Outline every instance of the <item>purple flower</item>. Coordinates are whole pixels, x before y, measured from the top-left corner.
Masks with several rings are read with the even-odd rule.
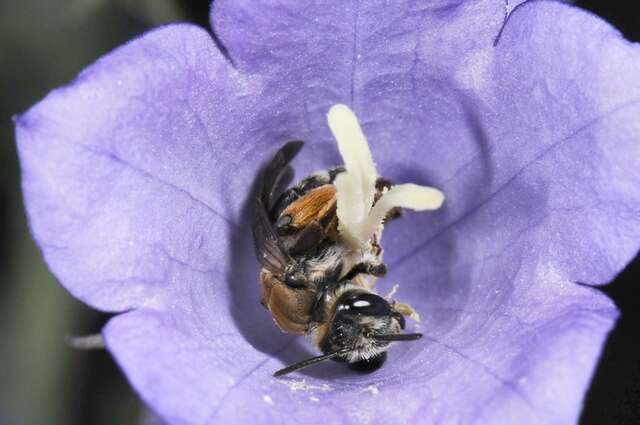
[[[618,313],[610,300],[589,286],[609,282],[635,254],[640,241],[640,50],[596,17],[567,5],[539,0],[506,9],[503,0],[410,2],[356,1],[327,2],[218,0],[211,11],[215,41],[204,30],[187,25],[168,26],[151,32],[97,61],[68,86],[57,90],[16,120],[25,198],[32,230],[53,273],[72,294],[99,310],[118,312],[103,331],[108,347],[144,401],[169,424],[250,423],[461,423],[574,423],[605,337]],[[381,175],[393,180],[437,186],[448,196],[445,207],[435,213],[410,214],[387,227],[383,241],[389,273],[380,290],[400,282],[399,299],[409,301],[422,317],[423,341],[392,347],[387,364],[373,375],[356,375],[331,362],[277,380],[271,372],[312,354],[302,339],[280,333],[259,303],[258,266],[252,254],[249,195],[258,170],[285,141],[302,138],[308,142],[295,164],[299,178],[341,162],[324,117],[330,105],[348,103],[361,121]]]

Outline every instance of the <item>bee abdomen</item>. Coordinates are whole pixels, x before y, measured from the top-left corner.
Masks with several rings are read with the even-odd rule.
[[[281,330],[285,332],[300,335],[304,334],[308,332],[311,320],[311,309],[315,300],[315,296],[314,291],[294,289],[286,285],[274,277],[268,271],[263,270],[261,274],[262,298],[262,303],[271,313],[275,322]]]

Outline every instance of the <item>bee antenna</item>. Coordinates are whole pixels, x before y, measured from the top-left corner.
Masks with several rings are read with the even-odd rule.
[[[288,374],[297,370],[302,369],[333,358],[337,356],[340,352],[333,352],[331,353],[307,359],[291,365],[285,368],[279,370],[274,373],[273,377],[279,377]]]
[[[404,334],[391,334],[373,335],[372,338],[377,340],[384,341],[410,341],[417,340],[422,338],[423,334],[419,333],[406,333]]]

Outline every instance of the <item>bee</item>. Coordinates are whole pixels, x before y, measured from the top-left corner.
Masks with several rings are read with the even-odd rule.
[[[442,202],[441,193],[435,189],[408,184],[397,185],[378,177],[364,136],[353,113],[345,105],[336,105],[328,112],[329,124],[337,140],[345,165],[316,173],[306,178],[294,187],[288,188],[294,176],[290,163],[303,147],[303,142],[295,141],[285,144],[265,168],[258,183],[252,226],[256,256],[262,267],[260,275],[262,303],[271,313],[276,324],[283,332],[310,336],[322,355],[304,360],[277,371],[274,375],[281,376],[329,359],[348,363],[355,370],[374,371],[385,362],[389,345],[395,341],[409,341],[421,338],[421,333],[402,333],[406,323],[404,316],[414,313],[410,306],[382,297],[376,293],[370,280],[385,276],[387,269],[382,260],[381,233],[384,223],[401,215],[402,207],[420,210],[438,208]]]

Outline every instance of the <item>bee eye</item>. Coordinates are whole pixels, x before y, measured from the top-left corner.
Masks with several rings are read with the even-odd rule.
[[[386,300],[375,294],[363,293],[365,294],[358,294],[346,300],[345,301],[341,309],[346,310],[354,314],[360,314],[370,316],[386,316],[391,314],[391,309],[389,304]]]

